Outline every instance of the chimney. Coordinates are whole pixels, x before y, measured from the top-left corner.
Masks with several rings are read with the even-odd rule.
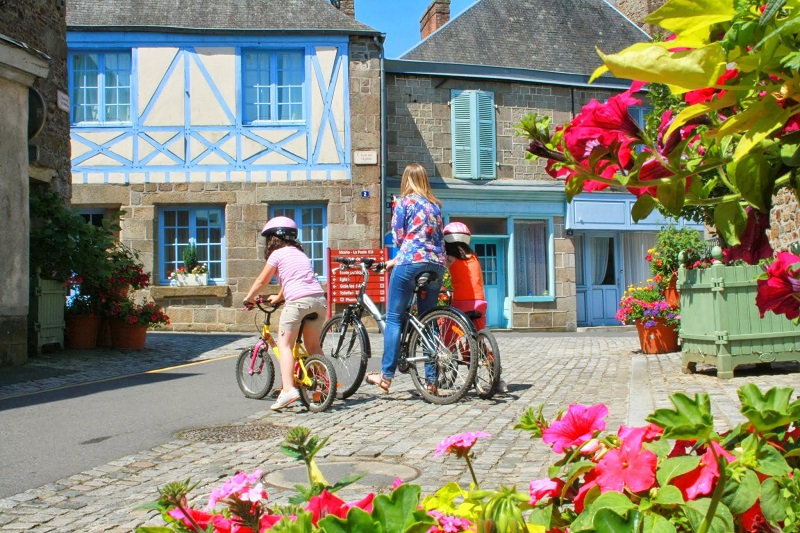
[[[331,3],[336,7],[343,13],[355,19],[355,0],[331,0]]]
[[[450,0],[433,0],[420,20],[420,33],[423,40],[450,20]]]

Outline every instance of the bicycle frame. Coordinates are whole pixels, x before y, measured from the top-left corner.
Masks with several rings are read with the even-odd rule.
[[[294,373],[294,378],[297,383],[309,387],[313,385],[313,381],[308,375],[305,365],[304,360],[309,354],[301,343],[302,333],[302,325],[296,342],[293,348],[293,353],[296,363],[296,367]],[[249,371],[251,375],[255,372],[255,365],[260,348],[266,345],[272,349],[276,357],[280,360],[280,356],[277,344],[269,328],[269,318],[272,313],[268,313],[266,318],[262,326],[261,337],[253,348]]]
[[[375,303],[374,303],[366,292],[366,288],[370,273],[369,268],[362,262],[358,262],[363,277],[356,303],[350,304],[345,312],[355,313],[358,318],[361,319],[364,309],[376,322],[380,333],[384,333],[385,329],[385,316],[383,316]],[[348,267],[345,263],[339,268],[343,270]]]

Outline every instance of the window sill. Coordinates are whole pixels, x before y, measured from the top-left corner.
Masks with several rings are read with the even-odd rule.
[[[179,298],[194,297],[209,298],[227,298],[229,291],[227,285],[208,285],[204,286],[154,286],[149,289],[152,299]]]
[[[551,302],[555,301],[555,297],[551,295],[545,296],[517,296],[513,297],[513,302],[517,303],[532,302]]]

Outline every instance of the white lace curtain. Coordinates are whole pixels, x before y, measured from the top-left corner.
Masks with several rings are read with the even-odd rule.
[[[623,236],[624,274],[623,284],[625,288],[631,284],[637,284],[644,281],[652,276],[648,262],[645,258],[647,254],[647,250],[653,247],[657,233],[653,232],[626,232]]]
[[[515,276],[516,294],[520,296],[531,296],[543,295],[548,288],[547,271],[547,256],[548,252],[547,243],[547,225],[545,221],[517,221],[515,225],[514,233],[515,249]]]

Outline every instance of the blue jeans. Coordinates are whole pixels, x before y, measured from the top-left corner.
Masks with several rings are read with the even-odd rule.
[[[398,362],[401,336],[403,324],[402,320],[415,290],[415,279],[420,273],[432,271],[438,275],[435,282],[429,284],[424,293],[424,298],[420,297],[418,301],[418,313],[422,314],[436,305],[443,275],[445,271],[444,265],[426,262],[417,263],[397,265],[393,269],[390,277],[385,331],[384,338],[384,351],[382,359],[382,374],[384,378],[390,379],[394,377]],[[427,377],[433,380],[433,375]]]

